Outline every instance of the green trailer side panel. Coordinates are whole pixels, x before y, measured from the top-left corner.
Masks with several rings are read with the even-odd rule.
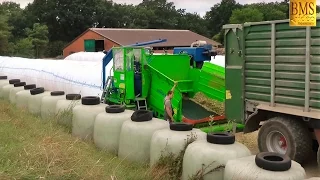
[[[84,48],[85,52],[95,52],[95,40],[89,39],[88,40],[84,40]]]
[[[237,28],[227,30],[225,35],[226,43],[226,70],[225,77],[226,83],[225,106],[227,107],[225,113],[229,120],[234,120],[238,122],[243,122],[244,118],[244,103],[243,86],[244,88],[243,79],[243,62],[242,51],[243,43],[239,40],[242,39],[242,30]]]

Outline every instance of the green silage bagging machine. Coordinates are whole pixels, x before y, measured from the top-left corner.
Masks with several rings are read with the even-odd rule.
[[[219,121],[224,123],[225,118],[223,114],[217,114],[202,107],[189,99],[195,96],[196,93],[200,92],[204,94],[209,98],[222,102],[225,100],[225,79],[224,81],[225,72],[224,68],[204,61],[210,61],[212,56],[216,56],[215,50],[213,52],[212,46],[202,41],[198,41],[194,43],[189,47],[178,47],[174,48],[173,54],[154,54],[150,48],[140,47],[150,44],[163,42],[167,40],[158,40],[149,42],[120,47],[113,47],[106,55],[103,60],[103,73],[104,91],[101,99],[103,103],[112,104],[122,104],[131,109],[147,109],[153,111],[155,117],[162,119],[164,115],[164,99],[167,93],[173,86],[175,81],[178,83],[172,101],[174,112],[174,119],[178,122],[184,122],[196,125],[198,127],[208,126],[208,122],[213,121]],[[105,67],[113,58],[112,75],[107,76]],[[223,125],[217,125],[215,131],[223,130]],[[209,130],[204,127],[204,132]]]

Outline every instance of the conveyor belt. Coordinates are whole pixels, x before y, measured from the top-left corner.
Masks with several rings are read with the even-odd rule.
[[[194,120],[198,120],[209,117],[211,115],[216,116],[217,114],[211,111],[209,111],[204,108],[198,104],[190,100],[183,99],[182,108],[182,115],[186,118]]]

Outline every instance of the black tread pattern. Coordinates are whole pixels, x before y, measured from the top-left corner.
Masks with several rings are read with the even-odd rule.
[[[9,84],[14,84],[20,82],[20,79],[10,79],[9,82]]]
[[[26,82],[20,82],[12,84],[15,86],[13,87],[21,87],[26,85]]]
[[[36,88],[36,84],[27,84],[29,85],[25,85],[24,88],[26,90],[30,90]]]
[[[286,171],[290,169],[292,164],[292,162],[290,158],[286,155],[282,155],[277,153],[271,152],[260,152],[262,153],[258,153],[255,157],[255,164],[259,167],[266,170],[273,171]]]
[[[81,99],[81,95],[79,94],[66,94],[66,99],[69,100],[80,100]]]
[[[235,142],[235,135],[234,135],[230,133],[224,132],[226,133],[220,132],[222,133],[208,133],[207,136],[207,142],[214,144],[219,144],[223,145],[234,144]]]
[[[263,144],[265,143],[266,139],[262,138],[261,137],[266,128],[268,128],[271,126],[279,127],[287,129],[290,133],[288,138],[287,136],[287,141],[293,140],[293,144],[292,145],[293,147],[292,154],[288,155],[291,159],[301,164],[306,160],[307,160],[309,156],[312,152],[312,140],[311,135],[305,123],[301,120],[285,116],[280,116],[269,119],[265,122],[260,129],[258,135],[258,142],[259,150],[262,152],[268,150],[263,148]],[[286,149],[289,150],[290,148]]]
[[[135,122],[140,122],[151,121],[153,117],[153,112],[148,110],[138,110],[134,112],[131,117],[131,120]]]
[[[86,97],[82,97],[81,101],[83,105],[98,105],[102,102],[100,102],[100,98],[97,96],[84,96]]]
[[[320,170],[320,145],[317,152],[317,163]]]
[[[123,105],[108,105],[110,106],[106,106],[105,111],[108,113],[121,113],[125,111],[125,106]]]
[[[65,95],[65,92],[63,91],[53,91],[49,94],[51,94],[51,96],[60,96]]]
[[[192,124],[184,123],[171,123],[170,126],[170,130],[177,131],[191,131],[193,129],[193,125]]]
[[[5,80],[9,77],[6,76],[0,76],[0,80]]]
[[[44,93],[45,89],[43,87],[39,87],[37,88],[31,89],[30,92],[31,95],[35,95],[39,94]]]

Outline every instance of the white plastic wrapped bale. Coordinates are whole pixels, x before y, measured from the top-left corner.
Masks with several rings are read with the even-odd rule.
[[[1,72],[11,78],[18,78],[29,83],[37,84],[37,86],[41,86],[46,88],[46,90],[53,91],[57,89],[65,91],[67,93],[78,93],[84,96],[92,96],[90,95],[100,96],[102,93],[102,62],[78,61],[74,61],[70,60],[66,61],[62,60],[52,60],[32,59],[12,57],[0,57],[0,68]],[[106,76],[110,76],[110,71],[113,64],[112,60],[106,67]]]
[[[24,90],[24,86],[27,84],[24,82],[18,82],[20,83],[15,83],[13,88],[10,89],[9,96],[9,100],[11,104],[15,104],[16,102],[16,93],[17,93]]]
[[[253,180],[303,180],[306,178],[306,173],[304,169],[300,164],[296,162],[291,160],[288,156],[276,153],[270,152],[263,152],[256,155],[240,158],[228,161],[225,167],[224,180],[236,180],[240,179]]]
[[[63,100],[59,100],[57,101],[55,111],[55,116],[56,114],[58,124],[71,128],[72,126],[72,112],[74,107],[81,104],[81,95],[79,94],[67,94]]]
[[[26,109],[28,108],[28,100],[31,95],[30,90],[36,88],[36,85],[34,84],[29,84],[24,86],[24,90],[22,91],[20,91],[16,93],[16,98],[15,96],[16,101],[15,105],[19,108]]]
[[[3,99],[10,101],[9,100],[10,90],[14,88],[14,84],[19,83],[20,83],[20,79],[11,79],[10,81],[9,79],[9,84],[2,87],[2,95]],[[25,86],[25,82],[23,82],[24,84]]]
[[[223,55],[218,55],[214,57],[212,55],[210,63],[223,67],[225,67],[225,56]]]
[[[52,91],[50,94],[50,96],[46,96],[42,98],[41,107],[41,115],[42,119],[49,119],[54,117],[55,115],[55,111],[57,102],[60,100],[66,99],[65,98],[65,92],[63,91]]]
[[[97,147],[103,150],[106,150],[114,154],[118,154],[119,142],[120,135],[122,124],[126,121],[130,120],[130,118],[132,115],[134,111],[130,110],[125,110],[125,107],[121,105],[111,105],[106,107],[106,112],[103,112],[97,115],[94,126],[94,142]]]
[[[72,130],[72,135],[81,139],[86,140],[92,140],[93,136],[94,124],[96,116],[100,113],[104,112],[107,105],[108,104],[101,104],[100,102],[100,98],[96,96],[85,96],[87,97],[82,97],[81,104],[74,107],[73,109]]]
[[[172,153],[173,155],[177,156],[183,149],[184,151],[185,146],[194,140],[201,140],[206,138],[206,133],[205,133],[198,129],[194,129],[192,124],[180,123],[173,123],[175,124],[170,124],[170,129],[165,129],[159,130],[154,133],[152,137],[150,151],[150,166],[152,166],[156,164],[162,156],[165,157]]]
[[[31,89],[30,92],[31,96],[28,99],[28,111],[32,114],[37,115],[41,115],[41,110],[42,98],[46,96],[50,96],[50,91],[44,91],[46,90],[42,87],[38,87],[38,88]]]
[[[132,115],[130,121],[125,121],[122,126],[120,135],[119,146],[118,157],[134,162],[147,163],[150,159],[150,146],[152,135],[158,130],[162,129],[169,128],[169,122],[159,119],[153,118],[153,114],[151,111],[143,110],[136,110]]]
[[[310,178],[304,180],[320,180],[320,177],[312,177]]]
[[[78,52],[74,53],[66,57],[64,60],[69,61],[67,60],[78,61],[86,61],[97,62],[101,62],[105,55],[103,52]]]
[[[183,160],[183,170],[182,174],[183,180],[187,180],[192,177],[196,177],[197,173],[203,171],[203,180],[219,179],[223,180],[224,170],[223,168],[229,160],[236,159],[242,157],[250,156],[251,154],[250,150],[242,144],[235,141],[235,136],[231,134],[227,133],[213,133],[205,135],[208,137],[204,140],[195,141],[188,146],[185,152]]]
[[[0,98],[4,97],[2,95],[2,87],[9,84],[9,81],[7,76],[0,76]]]

